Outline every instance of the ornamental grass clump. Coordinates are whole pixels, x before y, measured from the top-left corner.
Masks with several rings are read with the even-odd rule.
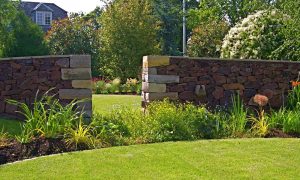
[[[231,136],[239,136],[244,134],[246,130],[247,118],[247,108],[245,108],[242,100],[241,99],[239,94],[236,94],[231,97],[232,102],[232,106],[229,111],[229,120],[228,129],[231,133]]]
[[[18,112],[25,117],[25,123],[22,124],[22,134],[16,137],[20,142],[25,143],[29,142],[33,137],[58,138],[62,138],[68,128],[72,127],[73,124],[79,120],[82,113],[77,110],[77,105],[85,100],[74,100],[66,105],[62,105],[59,100],[55,98],[55,95],[49,95],[49,93],[52,89],[43,94],[40,98],[37,91],[35,99],[32,106],[25,103],[23,103],[13,100],[7,100],[8,103],[19,107],[22,110]]]

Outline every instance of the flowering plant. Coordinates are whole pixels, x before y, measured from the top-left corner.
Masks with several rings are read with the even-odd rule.
[[[230,30],[224,39],[221,51],[221,58],[229,58],[252,59],[274,59],[272,53],[277,49],[278,49],[284,40],[284,38],[280,30],[286,16],[278,10],[274,9],[275,10],[267,10],[259,11],[254,14],[250,15],[232,28]]]

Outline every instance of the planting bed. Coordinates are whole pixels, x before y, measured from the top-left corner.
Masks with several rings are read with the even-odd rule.
[[[26,144],[22,144],[19,142],[15,140],[10,140],[1,144],[5,144],[1,146],[0,147],[0,164],[5,164],[11,162],[27,159],[30,159],[36,157],[48,155],[74,151],[81,150],[85,150],[89,149],[88,147],[83,145],[79,145],[77,148],[73,145],[74,146],[70,146],[62,139],[53,139],[37,138],[39,139],[35,139],[31,142]],[[295,138],[300,137],[300,135],[296,134],[295,135],[287,134],[279,130],[275,129],[271,129],[270,131],[271,132],[266,135],[266,138]]]
[[[2,143],[2,147],[0,143],[0,164],[4,164],[7,163],[21,160],[28,159],[35,157],[48,155],[60,153],[73,151],[78,150],[83,150],[88,148],[84,146],[80,146],[76,148],[75,146],[68,146],[64,140],[60,139],[52,139],[38,138],[40,139],[35,139],[31,142],[26,144],[22,144],[19,142],[15,140],[9,140],[6,142]]]

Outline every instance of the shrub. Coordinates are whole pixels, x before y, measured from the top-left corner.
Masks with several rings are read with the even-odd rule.
[[[128,128],[125,124],[125,118],[127,121],[127,118],[131,117],[135,117],[134,114],[129,114],[131,115],[127,114],[132,111],[124,109],[123,109],[116,109],[107,115],[95,114],[93,116],[92,122],[91,124],[94,129],[93,133],[100,141],[100,142],[103,146],[122,145],[126,142],[124,142],[124,137],[129,137],[130,133]]]
[[[212,20],[211,22],[198,25],[197,27],[193,29],[192,34],[188,41],[187,46],[188,44],[188,54],[189,56],[200,57],[220,57],[220,50],[222,45],[222,41],[225,36],[228,32],[229,26],[226,22],[222,21],[216,21]]]
[[[273,111],[270,116],[270,127],[281,129],[286,133],[295,133],[300,134],[300,114],[298,110],[290,110],[286,108],[282,108],[278,111]]]
[[[51,54],[56,54],[60,55],[65,54],[91,54],[92,72],[93,76],[98,76],[100,72],[99,71],[100,65],[99,67],[100,43],[100,29],[98,29],[93,19],[89,19],[84,16],[76,14],[72,14],[70,17],[56,21],[53,21],[51,28],[48,32],[45,39],[46,39]]]
[[[141,85],[137,79],[133,79],[129,78],[128,80],[127,78],[126,84],[128,88],[129,91],[133,93],[137,93],[137,92],[139,89],[139,85]]]
[[[221,53],[221,58],[229,58],[252,59],[275,59],[273,53],[284,43],[284,38],[281,32],[281,26],[287,17],[279,11],[275,9],[276,10],[269,10],[259,11],[252,15],[250,15],[232,28],[224,38]]]
[[[106,86],[106,82],[101,80],[100,81],[96,81],[95,84],[95,88],[94,92],[97,94],[106,94],[107,93]]]

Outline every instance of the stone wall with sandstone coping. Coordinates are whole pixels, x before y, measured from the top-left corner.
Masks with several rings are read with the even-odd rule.
[[[167,98],[184,102],[188,101],[197,104],[206,104],[213,107],[218,105],[225,106],[231,104],[231,96],[237,92],[242,96],[244,102],[249,105],[253,105],[252,97],[257,93],[265,95],[270,99],[269,103],[272,108],[279,108],[284,102],[288,92],[291,88],[290,81],[297,79],[300,69],[300,62],[280,61],[254,60],[230,60],[202,58],[174,57],[160,56],[145,56],[143,59],[143,82],[142,91],[143,105],[152,101]]]
[[[74,99],[91,99],[85,103],[80,104],[80,109],[84,108],[87,118],[91,117],[92,105],[91,96],[92,98],[91,81],[91,59],[89,55],[66,55],[64,56],[43,56],[29,57],[7,58],[0,59],[0,114],[17,115],[18,107],[6,103],[6,99],[13,99],[22,102],[26,102],[29,106],[33,102],[38,90],[40,95],[52,88],[55,88],[50,93],[56,95],[62,103],[67,103]]]

